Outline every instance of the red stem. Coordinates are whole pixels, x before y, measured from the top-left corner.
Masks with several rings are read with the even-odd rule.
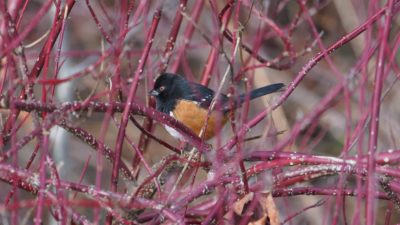
[[[129,115],[131,112],[131,107],[130,107],[133,102],[135,94],[137,89],[137,85],[139,80],[139,76],[141,75],[151,47],[153,42],[153,40],[161,15],[161,11],[157,10],[154,15],[152,25],[150,29],[144,50],[141,58],[139,61],[139,65],[134,75],[133,81],[130,88],[126,106],[125,107],[123,112],[121,121],[117,137],[115,149],[115,160],[113,164],[111,179],[111,191],[117,191],[118,177],[119,171],[118,169],[121,159],[120,160],[122,150],[123,140],[124,140],[127,123],[129,119]]]
[[[384,79],[384,71],[385,51],[389,36],[393,14],[392,13],[394,2],[393,0],[389,0],[387,5],[386,5],[384,30],[381,34],[380,41],[380,45],[379,49],[377,62],[375,76],[375,82],[373,94],[371,108],[372,106],[371,119],[371,125],[369,133],[370,134],[368,148],[368,168],[367,191],[368,195],[366,200],[366,224],[369,225],[375,224],[375,204],[374,197],[372,193],[375,193],[376,187],[376,179],[375,175],[376,171],[375,159],[376,155],[378,140],[379,118],[381,101],[381,97]]]

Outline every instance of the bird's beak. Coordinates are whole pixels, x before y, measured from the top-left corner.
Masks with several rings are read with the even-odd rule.
[[[151,96],[155,96],[155,97],[159,95],[159,92],[153,89],[154,90],[151,90],[148,94]]]

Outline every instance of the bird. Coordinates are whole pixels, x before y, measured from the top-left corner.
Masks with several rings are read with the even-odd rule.
[[[209,140],[217,134],[228,120],[229,112],[241,106],[242,103],[248,99],[250,100],[279,91],[286,86],[282,83],[276,83],[252,90],[250,93],[238,95],[232,102],[226,94],[220,94],[216,99],[215,107],[208,116],[209,107],[215,96],[215,92],[211,89],[203,85],[189,81],[182,76],[178,74],[164,72],[156,78],[153,89],[148,94],[156,98],[156,110],[169,115],[185,125],[189,128],[197,135],[206,140]],[[183,136],[173,128],[165,125],[165,128],[171,136],[180,140],[184,140]],[[206,129],[200,134],[206,123]]]

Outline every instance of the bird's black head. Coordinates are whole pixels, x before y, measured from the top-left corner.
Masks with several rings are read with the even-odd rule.
[[[151,90],[148,94],[155,97],[157,101],[157,110],[165,112],[172,110],[177,100],[183,99],[185,95],[190,95],[191,90],[188,84],[188,81],[179,75],[168,73],[163,73],[156,79],[153,90]],[[169,109],[165,109],[166,106]]]

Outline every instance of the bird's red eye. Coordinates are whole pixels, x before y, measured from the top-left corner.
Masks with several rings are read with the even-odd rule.
[[[159,89],[160,93],[161,92],[165,90],[165,86],[161,86]]]

